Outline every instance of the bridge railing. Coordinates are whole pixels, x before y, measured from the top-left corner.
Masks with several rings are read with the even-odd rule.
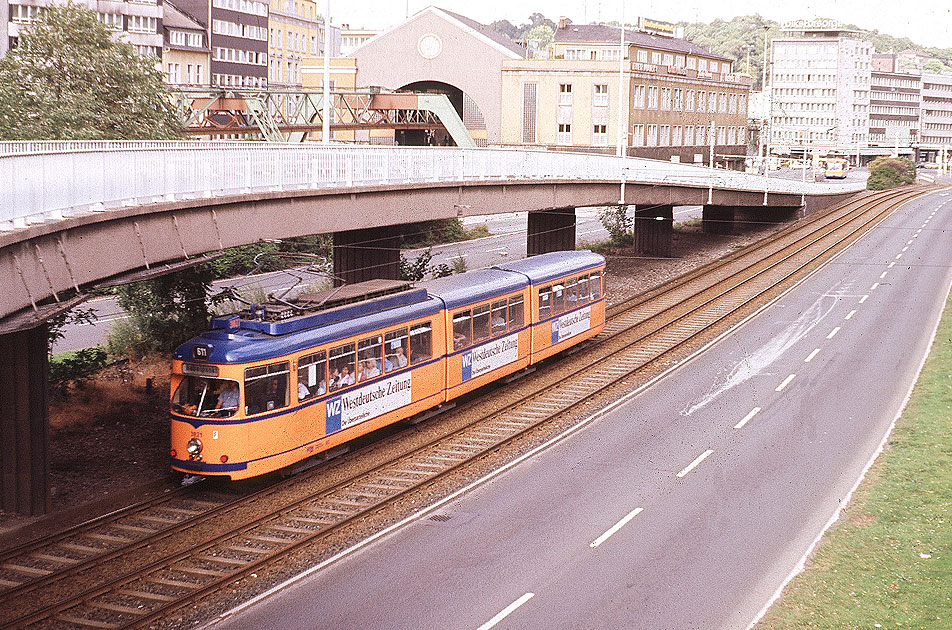
[[[562,152],[501,149],[459,149],[455,148],[253,143],[249,142],[32,142],[0,143],[0,230],[13,230],[35,223],[66,218],[81,213],[181,199],[279,191],[489,180],[579,180],[656,183],[790,193],[821,194],[859,189],[861,184],[835,186],[759,177],[742,173],[646,159]]]

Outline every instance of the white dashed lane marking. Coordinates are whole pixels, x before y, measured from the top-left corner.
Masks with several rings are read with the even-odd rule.
[[[478,630],[488,630],[492,628],[534,596],[534,593],[526,593],[488,621],[479,627]]]
[[[761,407],[755,407],[737,424],[734,427],[734,429],[740,429],[756,415],[761,411]]]
[[[694,461],[676,475],[678,478],[682,478],[689,473],[705,459],[711,454],[713,453],[713,449],[709,449],[697,457]]]
[[[631,520],[633,518],[643,511],[643,508],[639,507],[630,512],[613,526],[594,541],[590,543],[590,547],[595,548],[599,546]]]

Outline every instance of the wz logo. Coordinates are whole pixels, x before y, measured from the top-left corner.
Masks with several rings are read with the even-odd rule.
[[[326,435],[341,430],[342,402],[340,397],[337,398],[327,401],[326,406]]]
[[[462,363],[461,372],[461,380],[464,381],[471,379],[472,375],[472,351],[469,351],[461,356]]]

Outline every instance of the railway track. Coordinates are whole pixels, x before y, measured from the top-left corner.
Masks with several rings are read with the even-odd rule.
[[[692,343],[721,322],[740,315],[791,282],[906,201],[924,193],[900,191],[861,198],[806,224],[788,228],[754,246],[700,269],[625,304],[611,308],[604,332],[582,351],[543,370],[520,390],[530,390],[504,410],[485,414],[419,448],[320,492],[285,501],[276,510],[248,508],[257,500],[280,493],[280,485],[240,498],[212,491],[183,490],[0,555],[0,619],[9,620],[1,627],[141,627],[167,619],[172,612],[318,542],[365,518],[412,495],[588,401],[642,369]],[[145,554],[135,569],[112,574],[97,569],[125,555],[149,548],[162,548],[158,554]]]

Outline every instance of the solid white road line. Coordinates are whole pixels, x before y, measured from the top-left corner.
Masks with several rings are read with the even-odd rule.
[[[796,376],[796,374],[791,374],[774,390],[777,392],[781,392]]]
[[[831,331],[826,338],[831,339],[840,331],[841,327],[835,327]]]
[[[860,304],[863,304],[869,297],[869,295],[864,295],[859,301]]]
[[[678,478],[682,478],[685,476],[711,454],[713,453],[713,449],[709,449],[697,457],[694,461],[676,475]]]
[[[850,320],[857,311],[855,310],[851,310],[845,317],[844,319],[849,320]]]
[[[491,619],[479,627],[478,630],[488,630],[493,627],[525,603],[535,595],[531,592],[525,594],[501,611]]]
[[[595,548],[604,542],[637,515],[644,510],[642,507],[638,507],[630,512],[617,523],[590,544],[590,547]]]
[[[734,427],[734,429],[740,429],[756,415],[762,409],[759,407],[755,407],[737,424]]]
[[[804,360],[804,362],[809,362],[820,352],[820,348],[815,348]]]

